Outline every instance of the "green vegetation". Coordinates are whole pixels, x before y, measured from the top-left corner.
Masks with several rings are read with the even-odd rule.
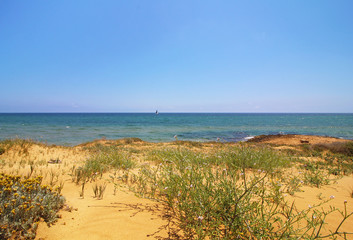
[[[283,150],[284,154],[295,156],[301,159],[296,159],[296,162],[300,163],[304,169],[311,171],[319,170],[324,172],[329,175],[325,176],[334,175],[338,177],[343,175],[347,176],[353,173],[353,155],[351,154],[353,150],[353,142],[341,143],[343,142],[335,142],[337,143],[311,145],[305,144],[301,145],[299,149],[289,149]]]
[[[131,177],[130,185],[134,191],[142,196],[159,201],[165,204],[171,221],[177,226],[177,232],[188,239],[302,239],[333,238],[339,235],[343,235],[339,231],[340,225],[328,235],[322,234],[325,219],[328,214],[339,210],[332,208],[327,212],[318,209],[326,201],[302,211],[297,210],[294,204],[286,201],[283,196],[284,192],[294,193],[299,190],[299,185],[303,182],[299,176],[284,177],[284,171],[295,160],[267,148],[256,148],[244,146],[238,146],[208,154],[198,153],[181,148],[152,151],[148,159],[156,162],[157,166],[144,166],[136,175]],[[324,176],[319,175],[317,179],[310,179],[311,170],[307,170],[308,174],[303,177],[309,184],[313,183],[319,187]],[[352,215],[343,210],[342,215],[342,222]],[[315,169],[315,173],[321,173],[319,169]]]
[[[41,186],[42,177],[38,177],[31,179],[24,179],[19,176],[0,174],[0,239],[34,239],[37,226],[41,218],[49,225],[55,222],[58,218],[57,211],[63,206],[65,199],[58,192],[54,191],[48,186]]]
[[[1,155],[5,153],[5,148],[0,146],[0,155]]]
[[[194,164],[210,164],[216,166],[223,165],[228,168],[235,168],[258,169],[269,171],[275,171],[276,169],[290,166],[292,161],[288,155],[281,154],[268,148],[256,148],[243,145],[216,150],[215,152],[209,154],[191,151],[185,148],[173,149],[155,150],[150,152],[148,156],[148,160],[158,163],[160,163],[177,160],[179,162],[183,162],[183,160],[190,161]]]
[[[350,142],[346,142],[344,143],[338,142],[327,144],[319,144],[313,145],[313,148],[314,150],[322,152],[323,151],[328,150],[333,153],[338,154],[342,154],[348,156],[353,157],[353,143],[351,140]]]
[[[295,195],[305,185],[319,188],[343,176],[353,174],[353,158],[350,152],[351,144],[307,145],[303,144],[300,148],[274,150],[269,146],[264,146],[244,143],[230,146],[218,143],[206,144],[183,141],[176,141],[170,144],[168,148],[155,148],[148,150],[130,144],[141,141],[137,139],[125,139],[117,141],[98,142],[93,145],[88,144],[82,148],[91,155],[81,166],[70,166],[72,181],[80,186],[80,196],[84,199],[86,183],[93,182],[92,188],[95,199],[102,199],[108,183],[114,185],[114,196],[119,187],[127,186],[140,196],[158,201],[165,206],[170,228],[170,238],[201,239],[309,239],[345,237],[349,234],[340,231],[341,226],[353,213],[347,214],[345,201],[343,211],[332,207],[328,210],[322,206],[328,202],[321,194],[318,198],[323,202],[305,209],[297,209],[294,202],[289,201],[287,195]],[[1,174],[0,196],[9,198],[1,198],[0,220],[1,238],[33,238],[40,217],[49,224],[55,222],[57,210],[62,206],[64,201],[60,194],[65,183],[59,179],[61,173],[60,160],[50,162],[56,167],[43,171],[42,165],[49,162],[34,161],[29,158],[13,161],[6,159],[0,161],[0,166],[8,165],[10,169],[15,163],[17,168],[10,171],[18,171],[23,168],[24,178]],[[26,156],[32,141],[16,139],[0,141],[0,151],[12,149]],[[336,226],[327,226],[324,219],[333,212],[340,212],[343,221]],[[38,170],[49,186],[40,186],[42,177],[30,178],[37,175]],[[59,183],[55,191],[50,189]],[[135,159],[143,160],[141,165]],[[353,196],[352,190],[347,195]],[[132,168],[138,168],[131,173]]]
[[[98,177],[102,178],[103,174],[104,173],[110,170],[115,169],[129,170],[135,166],[135,163],[131,160],[129,155],[115,147],[109,146],[104,146],[102,145],[95,149],[95,153],[87,160],[83,166],[76,168],[72,168],[72,181],[77,184],[81,184],[80,196],[84,197],[85,184],[89,181],[95,181]]]
[[[42,143],[36,141],[31,139],[26,139],[16,138],[12,138],[14,139],[9,139],[1,140],[0,143],[0,148],[4,149],[6,151],[11,149],[15,147],[19,150],[19,154],[24,154],[24,155],[28,154],[28,148],[34,144],[38,144],[41,145]]]

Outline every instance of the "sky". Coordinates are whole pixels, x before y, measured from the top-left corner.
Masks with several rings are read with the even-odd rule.
[[[323,0],[311,1],[303,0],[287,1],[257,0],[202,1],[182,0],[175,1],[157,0],[150,1],[80,0],[25,1],[11,0],[0,0],[0,112],[153,112],[157,109],[161,112],[333,112],[353,113],[353,0]]]

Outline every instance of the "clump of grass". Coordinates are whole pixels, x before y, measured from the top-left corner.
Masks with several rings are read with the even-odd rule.
[[[261,169],[270,172],[274,171],[278,168],[289,167],[291,166],[292,159],[286,155],[282,154],[271,149],[266,147],[255,148],[244,145],[239,145],[241,146],[232,147],[225,150],[219,153],[216,153],[216,157],[218,157],[221,163],[225,163],[228,167],[235,168]]]
[[[178,161],[181,165],[186,158],[193,164],[210,164],[213,166],[223,165],[229,168],[238,169],[243,168],[264,170],[270,172],[275,171],[277,168],[290,167],[292,161],[291,157],[277,152],[269,148],[264,147],[260,148],[256,148],[243,145],[228,147],[224,149],[206,154],[189,150],[185,148],[156,150],[150,152],[147,158],[149,160],[157,163],[161,163],[173,161]]]
[[[54,187],[56,184],[58,182],[60,173],[51,169],[49,172],[49,185],[52,187]]]
[[[318,169],[314,169],[316,170],[305,171],[304,174],[304,182],[305,184],[314,186],[318,188],[322,187],[321,186],[329,184],[330,181],[329,176],[325,171]]]
[[[207,158],[206,154],[198,153],[194,152],[185,148],[181,148],[177,149],[171,148],[170,149],[166,148],[167,149],[158,150],[154,150],[149,153],[147,157],[147,160],[152,161],[156,163],[161,163],[170,162],[172,158],[174,160],[172,161],[177,161],[181,163],[185,160],[183,159],[188,159],[194,163],[210,163],[210,162],[214,163],[213,159]]]
[[[84,150],[88,150],[92,152],[106,151],[103,149],[107,149],[107,148],[120,146],[132,144],[133,143],[142,142],[144,141],[139,138],[122,138],[124,139],[114,140],[107,140],[103,142],[105,143],[97,142],[97,140],[96,140],[92,142],[88,142],[80,145],[84,147],[83,148]]]
[[[317,144],[313,145],[313,149],[318,151],[322,151],[327,150],[331,151],[332,153],[341,154],[348,156],[353,156],[353,141],[348,141],[350,142],[338,142],[322,144]]]
[[[123,152],[118,150],[114,147],[110,147],[101,152],[95,154],[88,159],[85,164],[84,168],[85,168],[90,172],[94,173],[97,172],[101,174],[102,173],[110,169],[129,169],[134,168],[135,164],[130,158],[130,156]]]
[[[103,150],[98,152],[94,154],[88,159],[86,161],[84,165],[80,167],[71,169],[73,173],[72,176],[72,180],[77,184],[82,184],[80,195],[83,199],[84,195],[85,184],[89,181],[96,181],[98,177],[102,177],[104,173],[111,169],[117,169],[128,170],[134,167],[135,163],[128,157],[130,156],[126,154],[113,147],[104,147]]]
[[[0,225],[0,239],[34,239],[38,223],[42,218],[49,226],[58,219],[57,211],[64,206],[65,199],[59,193],[46,186],[41,186],[42,177],[38,177],[30,179],[23,179],[19,176],[0,174]]]
[[[120,151],[119,151],[112,147],[109,147],[104,149],[104,150],[92,155],[89,159],[86,160],[85,164],[81,167],[77,168],[73,168],[72,171],[74,173],[73,180],[74,182],[79,183],[82,179],[87,178],[91,180],[95,180],[98,176],[102,176],[103,173],[111,169],[122,169],[127,170],[132,168],[136,165],[130,158],[130,156]]]
[[[6,150],[4,151],[14,148],[18,149],[19,154],[28,155],[29,153],[29,148],[34,144],[42,144],[31,139],[24,139],[18,138],[14,138],[12,139],[7,139],[0,141],[0,146]]]
[[[94,197],[98,199],[98,200],[103,199],[103,196],[107,185],[106,183],[100,184],[96,184],[98,183],[94,184],[92,188],[93,188],[94,196]]]
[[[289,176],[287,181],[286,188],[286,192],[290,194],[290,195],[294,195],[296,191],[297,192],[301,191],[300,188],[304,181],[302,180],[297,176]]]

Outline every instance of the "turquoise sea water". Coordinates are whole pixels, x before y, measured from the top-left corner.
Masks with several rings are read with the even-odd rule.
[[[137,137],[143,140],[152,142],[173,141],[176,134],[179,140],[210,141],[215,141],[218,137],[223,141],[241,141],[257,135],[266,134],[304,134],[330,136],[349,139],[353,139],[353,114],[288,114],[266,113],[249,114],[243,113],[161,113],[157,115],[153,113],[18,113],[14,114],[0,113],[0,139],[15,138],[29,138],[53,144],[68,145],[73,145],[101,138],[116,139],[130,137]]]

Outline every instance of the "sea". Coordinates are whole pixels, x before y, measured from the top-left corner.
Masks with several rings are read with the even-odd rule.
[[[153,113],[0,113],[0,140],[18,138],[30,139],[50,144],[71,146],[97,139],[117,139],[133,137],[152,142],[166,142],[178,140],[235,142],[247,140],[257,135],[270,134],[302,134],[328,136],[346,139],[353,139],[353,114],[313,113],[161,113],[157,114]]]

